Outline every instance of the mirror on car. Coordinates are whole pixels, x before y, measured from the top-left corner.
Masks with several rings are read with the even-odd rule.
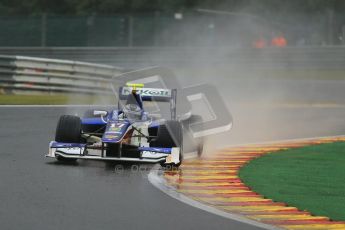
[[[101,116],[102,117],[107,115],[109,113],[107,111],[95,110],[93,113],[94,116]]]

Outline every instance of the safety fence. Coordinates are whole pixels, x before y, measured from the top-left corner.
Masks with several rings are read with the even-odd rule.
[[[84,62],[37,58],[18,56],[0,56],[0,89],[6,91],[15,93],[24,91],[31,92],[45,92],[49,93],[56,92],[81,93],[88,94],[102,94],[109,93],[111,88],[110,84],[112,77],[119,75],[122,71],[121,69],[112,66],[88,63]]]
[[[262,36],[269,41],[272,39],[272,32],[283,32],[290,46],[300,45],[305,46],[326,44],[331,45],[345,45],[345,29],[344,25],[345,15],[340,13],[334,15],[327,11],[316,14],[307,14],[294,17],[281,15],[277,18],[259,16],[242,13],[224,13],[199,9],[198,12],[172,13],[160,13],[156,12],[141,14],[100,15],[96,14],[75,16],[67,15],[55,15],[47,14],[28,16],[0,16],[0,46],[8,46],[27,47],[36,46],[49,47],[53,46],[60,47],[70,46],[77,47],[161,47],[196,46],[201,47],[210,46],[217,47],[222,46],[251,47],[253,41]]]
[[[0,89],[12,91],[10,92],[27,91],[53,92],[98,93],[104,94],[109,92],[111,78],[124,72],[128,69],[136,69],[151,66],[179,67],[214,68],[226,67],[230,71],[236,68],[248,70],[265,69],[318,69],[345,70],[345,47],[324,47],[269,49],[258,50],[254,49],[239,49],[227,48],[219,49],[211,48],[207,49],[189,48],[76,48],[43,48],[39,47],[23,48],[13,47],[15,48],[0,48]],[[32,56],[38,58],[23,57]],[[121,66],[121,68],[113,66]]]

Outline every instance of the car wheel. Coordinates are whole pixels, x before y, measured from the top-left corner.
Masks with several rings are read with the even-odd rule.
[[[160,163],[162,167],[171,168],[178,167],[181,165],[183,158],[183,132],[181,123],[177,121],[171,120],[173,121],[165,121],[167,122],[163,125],[158,126],[157,138],[151,143],[151,147],[161,147],[166,148],[179,147],[180,149],[180,162],[176,164],[175,163],[171,163],[167,164],[168,163],[162,162]]]
[[[60,118],[57,125],[55,137],[55,141],[59,142],[68,143],[80,143],[81,141],[81,120],[79,117],[70,115],[64,115],[60,117]],[[64,158],[60,156],[57,156],[57,160],[61,161],[68,162],[76,161],[76,159],[70,159]]]
[[[189,151],[193,152],[197,152],[197,156],[200,157],[201,157],[203,152],[204,146],[204,137],[199,137],[197,138],[193,137],[193,133],[191,129],[190,130],[190,125],[195,123],[199,123],[198,126],[202,126],[203,119],[201,116],[197,115],[191,115],[191,117],[183,121],[184,133],[184,138],[185,136],[184,142],[186,150],[186,152],[190,152]]]

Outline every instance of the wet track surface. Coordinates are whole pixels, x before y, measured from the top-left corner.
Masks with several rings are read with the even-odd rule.
[[[57,120],[61,114],[72,113],[64,108],[0,108],[1,119],[0,128],[1,147],[0,152],[0,223],[1,229],[93,229],[224,229],[258,229],[251,226],[208,213],[182,203],[161,192],[150,184],[147,177],[151,166],[142,166],[141,171],[131,170],[131,165],[127,165],[125,170],[115,171],[116,164],[106,164],[102,162],[79,161],[76,165],[64,165],[43,157],[47,150],[49,141],[53,139]]]
[[[151,165],[141,166],[141,172],[137,171],[135,166],[127,165],[125,170],[115,171],[116,164],[106,164],[102,162],[80,161],[75,165],[65,165],[57,163],[53,160],[44,158],[47,151],[49,141],[53,139],[57,120],[61,114],[73,114],[78,110],[67,108],[17,108],[1,107],[0,112],[0,136],[1,140],[0,157],[0,223],[1,229],[121,229],[258,229],[252,226],[211,214],[187,205],[166,195],[151,185],[147,178]],[[262,106],[254,104],[234,104],[232,99],[228,104],[234,118],[234,126],[231,132],[216,136],[211,139],[211,143],[224,142],[228,145],[296,138],[333,135],[342,135],[345,131],[344,123],[345,107],[341,103],[337,106],[313,106],[297,104],[297,106]],[[337,90],[327,90],[330,100],[343,102],[343,89],[339,86]]]

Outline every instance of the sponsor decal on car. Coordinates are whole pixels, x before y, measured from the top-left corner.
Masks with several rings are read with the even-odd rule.
[[[119,137],[118,135],[105,135],[104,138],[109,139],[115,139]]]
[[[150,154],[154,155],[158,154],[158,152],[148,151],[143,151],[142,154]]]
[[[144,88],[140,89],[136,89],[137,93],[138,93],[142,96],[150,96],[167,97],[171,97],[171,90],[169,89],[163,89],[147,88]],[[123,87],[122,90],[121,94],[124,96],[129,95],[132,93],[133,88],[131,87]]]
[[[108,132],[119,132],[120,134],[121,128],[119,127],[110,127],[108,130]]]
[[[108,127],[107,132],[110,133],[121,133],[122,128],[125,126],[125,123],[111,123]]]

